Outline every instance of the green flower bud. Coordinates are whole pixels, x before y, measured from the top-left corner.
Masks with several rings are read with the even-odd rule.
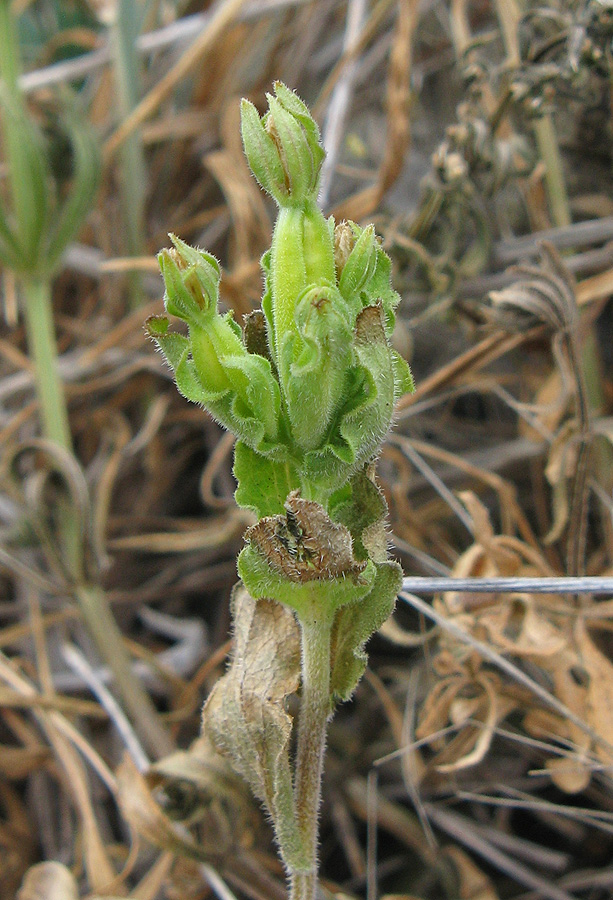
[[[165,303],[168,313],[193,324],[203,324],[213,315],[217,314],[217,309],[220,274],[219,264],[213,256],[203,251],[191,247],[171,233],[170,237],[174,247],[162,250],[158,256],[159,263],[166,286]]]
[[[282,163],[275,143],[264,127],[256,108],[250,101],[243,99],[241,105],[241,131],[245,153],[252,172],[263,189],[273,197],[278,205],[282,205],[288,194]]]
[[[299,298],[295,310],[296,331],[287,332],[282,336],[279,351],[279,373],[287,405],[293,439],[302,450],[309,451],[319,447],[330,428],[330,423],[342,400],[346,385],[347,372],[352,362],[352,331],[350,310],[336,288],[324,285],[307,288]]]
[[[271,194],[279,206],[301,206],[316,199],[321,168],[325,154],[320,144],[319,131],[307,108],[297,96],[284,85],[277,81],[275,85],[275,96],[267,95],[269,110],[262,119],[249,101],[243,100],[241,110],[241,128],[245,152],[252,171],[264,190]]]
[[[273,234],[270,261],[270,283],[272,320],[275,348],[279,347],[285,334],[296,331],[295,312],[297,299],[308,286],[335,285],[333,242],[327,221],[315,204],[311,204],[306,210],[293,208],[281,208]]]
[[[216,419],[239,436],[250,447],[273,451],[278,437],[280,409],[280,391],[269,360],[257,354],[250,354],[244,344],[241,330],[230,314],[221,317],[218,311],[218,298],[220,271],[218,263],[211,255],[193,248],[171,234],[174,248],[159,253],[159,260],[166,287],[165,302],[167,312],[185,321],[189,329],[189,337],[169,332],[166,317],[152,317],[148,322],[148,330],[174,371],[179,390],[189,399],[204,404]],[[277,449],[277,456],[284,455]]]
[[[359,292],[373,276],[376,267],[377,257],[377,241],[373,224],[361,231],[339,275],[339,289],[344,298],[349,301],[351,297]]]

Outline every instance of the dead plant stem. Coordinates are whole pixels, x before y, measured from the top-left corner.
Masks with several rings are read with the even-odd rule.
[[[556,227],[565,227],[571,224],[570,206],[565,182],[561,157],[554,125],[550,115],[545,115],[535,121],[534,129],[540,156],[545,166],[545,181],[550,210],[553,222]]]

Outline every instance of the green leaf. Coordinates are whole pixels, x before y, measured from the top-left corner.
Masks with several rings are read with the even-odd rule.
[[[233,471],[238,484],[234,499],[240,507],[253,510],[259,518],[284,513],[284,504],[289,493],[296,488],[299,482],[294,465],[289,461],[277,461],[263,456],[253,450],[240,440],[235,446]]]
[[[391,354],[394,377],[394,388],[395,400],[397,400],[406,393],[413,393],[415,389],[414,379],[409,365],[403,357],[395,350],[391,348]]]
[[[222,422],[220,416],[213,411],[218,408],[226,398],[225,394],[213,394],[205,389],[200,381],[196,367],[193,360],[188,354],[188,352],[184,352],[179,361],[175,370],[175,378],[178,390],[187,400],[206,406],[216,420]],[[164,342],[165,346],[169,348],[169,353],[174,353],[176,349],[172,335],[168,335],[169,340]]]
[[[183,358],[189,353],[190,346],[188,338],[183,335],[173,332],[168,331],[169,322],[166,317],[158,316],[150,316],[146,323],[147,332],[154,341],[163,354],[171,368],[175,371]]]
[[[258,355],[249,354],[241,343],[242,353],[225,356],[220,354],[219,361],[236,395],[235,414],[240,415],[244,413],[245,417],[258,419],[262,424],[267,437],[274,442],[278,437],[281,400],[279,386],[273,375],[270,361]],[[252,445],[250,441],[241,434],[240,437]]]
[[[372,276],[366,281],[361,290],[362,300],[364,307],[381,303],[384,314],[385,332],[388,338],[392,335],[395,323],[395,316],[394,312],[400,301],[400,295],[392,288],[391,277],[391,260],[381,247],[377,245],[376,254],[376,264]]]
[[[354,346],[362,379],[348,409],[344,414],[340,426],[341,434],[351,448],[358,462],[368,461],[385,436],[391,424],[394,406],[394,375],[392,364],[391,350],[385,334],[380,306],[372,306],[364,309],[357,319]]]
[[[333,697],[338,701],[344,701],[350,698],[365,670],[368,658],[364,648],[371,635],[380,628],[393,611],[397,594],[402,585],[402,569],[396,562],[390,561],[376,565],[376,576],[371,591],[358,602],[340,609],[334,621],[332,640],[332,662],[331,689]]]
[[[339,281],[339,290],[348,303],[354,294],[361,290],[373,277],[377,262],[377,245],[374,225],[370,225],[363,229],[341,271]]]

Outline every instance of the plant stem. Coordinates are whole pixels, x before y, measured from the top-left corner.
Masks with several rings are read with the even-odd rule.
[[[57,351],[51,299],[51,284],[46,278],[22,282],[25,316],[29,351],[34,364],[35,379],[44,434],[48,438],[72,453],[72,442],[63,387],[59,374],[57,362]]]
[[[111,30],[115,80],[117,91],[118,113],[122,121],[129,116],[138,103],[141,81],[140,63],[136,49],[136,40],[140,32],[142,21],[141,5],[133,0],[119,0],[117,7],[117,18]],[[120,192],[123,211],[126,242],[125,255],[138,256],[144,254],[146,164],[141,133],[139,129],[133,132],[125,141],[120,153]],[[130,275],[131,304],[135,309],[142,300],[141,278],[137,271]]]
[[[61,511],[60,522],[61,537],[66,560],[75,578],[74,593],[85,622],[102,658],[108,665],[128,713],[140,738],[154,759],[172,751],[172,744],[159,719],[150,697],[131,670],[129,657],[125,649],[122,636],[100,585],[79,584],[82,552],[82,537],[75,527],[70,510],[67,506]],[[68,414],[63,387],[59,374],[51,298],[51,284],[48,279],[22,281],[22,286],[29,351],[34,365],[35,378],[43,430],[46,437],[72,454],[73,450]]]
[[[21,68],[18,39],[15,19],[10,0],[0,0],[0,78],[5,86],[7,102],[10,100],[10,109],[4,109],[0,121],[4,158],[6,165],[6,176],[13,208],[15,234],[31,254],[35,253],[35,246],[32,242],[32,237],[36,232],[37,221],[40,217],[39,203],[41,199],[32,185],[28,156],[23,147],[23,132],[15,121],[24,111],[24,102],[19,86],[19,79]],[[31,259],[29,264],[34,265],[37,260]]]
[[[308,871],[291,872],[290,900],[315,900],[317,891],[318,847],[318,824],[322,776],[327,724],[330,713],[330,652],[332,620],[321,615],[317,620],[300,620],[302,652],[302,692],[298,733],[295,786],[294,791],[297,824],[305,855],[309,862]]]
[[[551,116],[547,114],[535,120],[534,129],[540,156],[545,166],[545,181],[550,210],[555,227],[569,226],[572,221],[561,156],[554,124]]]

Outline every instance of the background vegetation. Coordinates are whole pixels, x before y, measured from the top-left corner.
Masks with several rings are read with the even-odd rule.
[[[418,390],[403,399],[378,469],[390,508],[390,541],[408,576],[613,576],[612,353],[613,234],[612,145],[613,9],[609,0],[348,0],[227,0],[217,3],[0,1],[2,78],[0,424],[0,898],[71,900],[82,897],[282,899],[286,888],[267,825],[245,787],[199,737],[201,705],[221,673],[228,651],[228,600],[247,516],[234,506],[230,440],[204,412],[180,398],[162,359],[144,337],[143,320],[163,310],[155,256],[171,232],[216,254],[223,266],[222,299],[238,320],[260,302],[260,254],[269,243],[273,211],[246,169],[237,121],[241,95],[264,107],[264,93],[278,78],[299,92],[321,124],[328,155],[321,198],[327,213],[375,224],[394,263],[394,283],[402,295],[396,346],[411,362]],[[324,792],[322,870],[327,897],[467,898],[609,898],[613,884],[613,675],[610,600],[604,595],[524,592],[460,593],[448,590],[428,599],[439,624],[432,624],[409,593],[371,648],[371,671],[331,725]]]

